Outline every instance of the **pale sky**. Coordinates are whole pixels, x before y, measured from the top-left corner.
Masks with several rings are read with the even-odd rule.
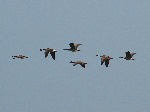
[[[150,46],[150,0],[0,0],[0,72],[0,112],[150,112],[150,54],[149,50]],[[40,52],[40,48],[47,48],[47,47],[56,49],[57,50],[55,62],[50,56],[45,59],[43,52]],[[105,54],[114,58],[110,63],[108,68],[100,65],[100,58],[95,56],[97,54],[101,55]],[[69,48],[69,42],[79,43],[83,44],[78,48],[82,51],[74,53],[62,50],[65,48]],[[126,51],[136,52],[135,59],[134,61],[127,61],[118,57],[120,56],[124,56]],[[85,69],[78,65],[74,66],[68,62],[80,60],[88,63]],[[18,59],[13,60],[11,56],[20,54],[29,56],[29,59],[22,60]]]

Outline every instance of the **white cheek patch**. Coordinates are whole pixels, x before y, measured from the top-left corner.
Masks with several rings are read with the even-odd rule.
[[[55,52],[57,52],[57,50],[52,50]]]

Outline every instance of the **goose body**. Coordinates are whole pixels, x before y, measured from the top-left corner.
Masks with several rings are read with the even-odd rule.
[[[137,53],[130,53],[129,51],[124,53],[127,55],[124,57],[120,57],[118,58],[123,58],[127,60],[136,60],[132,57]]]
[[[45,52],[44,51],[45,57],[46,58],[47,57],[49,53],[50,53],[53,59],[55,60],[55,52],[58,52],[56,50],[49,48],[45,48],[47,49],[40,49],[40,51],[44,50]]]
[[[80,45],[83,45],[81,44],[70,43],[69,46],[70,44],[70,49],[64,49],[62,50],[66,50],[74,52],[79,51],[81,50],[77,49]]]
[[[69,63],[74,63],[73,66],[74,66],[78,64],[82,66],[84,69],[86,64],[88,64],[82,61],[78,61],[74,62],[72,61]]]
[[[19,55],[17,56],[13,56],[12,55],[13,59],[20,58],[21,59],[28,58],[28,57],[23,55]]]

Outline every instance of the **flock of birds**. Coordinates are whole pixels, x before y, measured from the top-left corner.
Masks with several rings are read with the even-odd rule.
[[[45,58],[48,56],[49,52],[54,60],[55,60],[55,54],[57,51],[53,49],[49,48],[45,48],[47,49],[40,49],[40,51],[44,51],[45,57]],[[110,59],[114,59],[111,57],[106,55],[102,55],[100,56],[101,58],[101,64],[102,66],[104,62],[105,64],[105,66],[108,67]],[[72,51],[73,52],[80,51],[78,48],[78,47],[83,44],[80,44],[70,43],[69,46],[70,44],[70,48],[68,49],[62,49],[65,50]],[[127,60],[136,60],[132,57],[137,53],[131,53],[128,51],[124,53],[127,55],[124,57],[120,57],[118,58],[123,58]],[[88,63],[81,61],[74,61],[76,62],[72,61],[69,63],[73,63],[73,67],[74,66],[78,64],[82,66],[84,68],[86,67],[84,66]],[[17,56],[12,56],[13,59],[19,58],[20,59],[24,59],[29,57],[23,55],[19,55]],[[96,56],[98,56],[97,54]]]

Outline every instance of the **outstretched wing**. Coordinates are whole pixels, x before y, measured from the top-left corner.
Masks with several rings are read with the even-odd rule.
[[[77,65],[77,63],[74,63],[73,66]]]
[[[109,63],[109,59],[106,59],[105,62],[105,66],[108,67]]]
[[[101,65],[103,65],[104,61],[101,60]]]
[[[134,55],[137,53],[131,53],[132,58],[133,56]]]
[[[128,50],[128,52],[126,52],[126,57],[128,58],[132,58],[131,54]]]
[[[101,56],[101,66],[105,61],[105,59],[106,55],[102,55],[104,56]]]
[[[49,52],[48,50],[44,52],[45,56],[45,58],[48,56]]]
[[[83,45],[81,44],[74,44],[75,48],[76,49],[77,49],[79,45]]]
[[[71,49],[75,49],[75,47],[74,43],[70,43],[69,46],[70,44]]]
[[[54,60],[55,60],[55,52],[50,52],[51,55]]]
[[[81,64],[82,67],[85,68],[85,64]]]

